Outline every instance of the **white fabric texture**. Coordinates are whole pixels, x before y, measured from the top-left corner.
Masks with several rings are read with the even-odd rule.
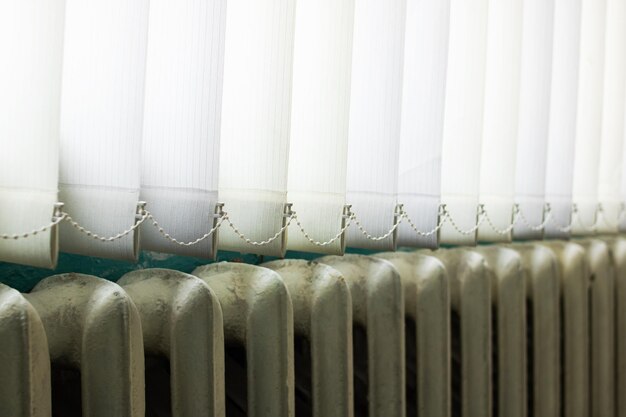
[[[170,235],[180,241],[193,241],[213,228],[213,216],[217,199],[220,128],[226,10],[226,0],[151,0],[150,4],[143,139],[142,146],[141,199],[148,203],[147,208]],[[213,257],[215,249],[211,237],[192,247],[169,243],[148,220],[142,227],[141,245],[144,249],[202,257]]]
[[[63,41],[64,1],[42,2],[31,0],[8,0],[0,2],[0,115],[0,148],[3,156],[0,165],[0,233],[21,234],[50,223],[57,198],[58,172],[59,122]],[[19,240],[0,240],[0,260],[50,268],[55,266],[58,248],[56,228]]]
[[[550,87],[551,77],[554,4],[553,0],[526,0],[524,4],[520,90],[519,123],[516,168],[516,181],[515,186],[516,202],[528,224],[517,222],[513,231],[515,239],[536,239],[541,238],[543,230],[534,230],[527,225],[534,226],[541,224],[544,218],[546,171],[546,154],[549,131]]]
[[[348,153],[347,178],[347,200],[366,231],[375,236],[384,235],[394,224],[394,212],[397,200],[398,164],[402,94],[402,82],[406,5],[406,0],[358,0],[355,5]],[[393,235],[379,241],[368,240],[357,227],[350,227],[347,234],[347,246],[372,249],[395,250]]]
[[[600,149],[599,144],[602,132],[604,61],[606,9],[606,0],[582,0],[578,93],[578,98],[573,185],[573,199],[578,207],[578,214],[573,224],[572,234],[577,235],[590,234],[588,228],[595,223],[598,203],[598,188]]]
[[[432,231],[438,225],[441,184],[441,159],[446,72],[448,44],[450,0],[433,1],[408,0],[406,7],[402,108],[398,165],[398,202],[404,204],[404,209],[417,229],[424,232]],[[398,245],[436,248],[438,244],[438,234],[434,233],[428,236],[419,236],[406,220],[398,228]]]
[[[253,240],[267,239],[279,231],[283,224],[283,207],[286,202],[289,142],[295,2],[291,0],[260,0],[256,1],[232,0],[228,2],[226,30],[221,143],[220,147],[219,198],[226,203],[225,209],[238,228]],[[255,246],[246,243],[229,228],[225,227],[220,230],[219,241],[220,249],[271,255],[284,255],[285,242],[280,238],[267,245]]]
[[[621,203],[620,192],[622,169],[622,157],[624,137],[624,127],[626,88],[626,0],[607,0],[606,9],[606,18],[604,76],[602,127],[599,162],[598,182],[598,200],[602,205],[603,213],[598,225],[598,233],[613,233],[618,231],[621,212]]]
[[[450,25],[443,135],[441,192],[441,199],[460,230],[467,232],[476,225],[479,188],[480,184],[480,163],[483,119],[483,112],[488,5],[488,0],[450,0]],[[440,230],[440,243],[460,245],[472,245],[476,243],[476,233],[463,234],[456,230],[449,221]]]
[[[546,173],[545,194],[546,202],[551,205],[552,220],[546,225],[544,238],[567,238],[570,233],[561,229],[570,223],[571,219],[573,172],[576,130],[578,82],[581,0],[555,0],[552,57],[552,71],[550,91],[549,130],[546,163]]]
[[[523,0],[490,2],[489,8],[486,63],[484,111],[480,183],[480,199],[492,224],[484,221],[478,231],[478,240],[490,242],[506,242],[511,240],[511,232],[499,233],[493,227],[504,231],[511,223],[515,184],[515,161],[518,125],[520,87],[520,65],[521,57]]]
[[[299,0],[296,5],[295,20],[295,34],[290,143],[289,150],[288,197],[301,223],[314,240],[321,242],[329,241],[341,230],[343,209],[346,202],[346,181],[353,27],[354,13],[354,1],[318,0]],[[294,222],[289,228],[288,249],[333,254],[342,254],[345,248],[345,239],[338,239],[332,244],[321,246],[311,244],[304,236]]]
[[[60,199],[73,218],[86,228],[102,236],[111,236],[127,229],[134,224],[140,184],[140,153],[142,134],[147,27],[149,0],[67,0],[61,121],[60,179]],[[112,242],[99,242],[64,223],[61,229],[61,251],[118,259],[135,259],[137,255],[137,232]]]
[[[287,250],[342,255],[347,247],[393,251],[398,246],[427,247],[577,236],[626,231],[626,0],[126,0],[5,0],[0,5],[0,149],[4,158],[0,166],[0,260],[53,268],[59,251],[116,259],[136,260],[140,249],[212,259],[221,250],[281,257]],[[79,226],[63,221],[61,226],[20,239],[6,239],[10,234],[23,235],[51,223],[57,200]],[[137,224],[137,202],[142,200],[163,229],[159,231],[150,220],[121,237],[104,242],[89,235],[116,236]],[[214,228],[216,203],[221,202],[227,215],[218,231],[195,245],[178,245],[163,235],[191,243]],[[348,204],[356,218],[342,236]],[[284,214],[290,202],[298,219]],[[398,217],[401,203],[406,216]]]

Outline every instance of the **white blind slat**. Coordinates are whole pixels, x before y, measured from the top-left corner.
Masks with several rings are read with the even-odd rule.
[[[549,118],[549,130],[546,163],[546,182],[545,186],[546,200],[551,206],[553,220],[546,225],[545,232],[545,238],[565,238],[569,236],[569,231],[559,230],[570,223],[571,217],[574,153],[578,88],[578,82],[581,0],[555,0],[552,69]]]
[[[314,240],[322,242],[332,239],[342,227],[343,208],[346,203],[346,182],[348,131],[354,7],[354,0],[338,2],[334,0],[299,0],[296,7],[291,129],[289,152],[288,201],[294,204],[294,208],[301,223]],[[289,229],[288,248],[294,250],[338,254],[343,253],[345,242],[338,238],[333,244],[323,246],[312,245],[303,235],[294,222]]]
[[[141,199],[148,203],[147,208],[170,235],[180,241],[192,241],[208,232],[214,226],[212,217],[217,199],[220,126],[226,10],[226,0],[151,0],[150,9],[146,77],[146,93],[142,150]],[[167,241],[149,221],[142,228],[142,247],[151,250],[210,258],[214,252],[211,237],[194,246],[180,246]]]
[[[603,86],[606,9],[606,0],[582,0],[579,77],[578,82],[578,104],[577,111],[573,185],[573,200],[578,206],[579,212],[573,224],[572,233],[576,235],[590,234],[588,227],[595,223],[598,200],[598,182],[600,149],[599,145],[602,131]]]
[[[374,236],[384,235],[394,224],[394,211],[397,200],[398,160],[402,90],[402,82],[406,5],[406,0],[360,0],[355,3],[354,35],[351,88],[347,178],[347,201],[365,229]],[[350,227],[347,236],[348,246],[374,249],[391,250],[396,247],[392,236],[379,241],[368,240],[357,227]]]
[[[524,4],[520,92],[519,124],[516,166],[516,181],[515,186],[516,202],[528,224],[519,221],[514,227],[514,239],[540,239],[544,231],[530,228],[542,224],[544,217],[546,170],[546,153],[549,131],[550,89],[551,76],[554,3],[549,0],[526,0]]]
[[[488,0],[450,0],[450,27],[443,136],[441,200],[447,207],[457,226],[464,231],[469,231],[476,225],[480,174],[480,162],[483,119],[483,111],[488,4]],[[472,245],[476,243],[476,233],[460,234],[449,221],[440,230],[441,243],[451,244]]]
[[[289,0],[261,0],[255,1],[233,0],[228,2],[226,32],[221,143],[220,148],[219,197],[231,219],[246,236],[255,241],[267,239],[280,230],[283,223],[283,207],[286,202],[289,141],[295,1]],[[282,255],[285,249],[283,239],[278,239],[267,245],[255,246],[245,243],[228,226],[220,230],[219,243],[221,249],[270,255]]]
[[[423,232],[430,232],[437,226],[441,188],[441,161],[443,121],[448,48],[450,0],[439,1],[407,1],[406,14],[402,106],[398,167],[398,202],[404,204],[404,209],[417,229]],[[405,220],[398,229],[398,246],[418,246],[434,248],[438,246],[438,234],[434,233],[428,236],[419,236]]]
[[[598,186],[598,199],[603,209],[603,216],[598,223],[598,233],[614,233],[618,231],[620,218],[621,206],[620,190],[622,170],[622,150],[624,139],[624,127],[626,88],[626,0],[607,0],[606,11],[606,16],[604,76],[602,127],[599,161]]]
[[[511,232],[501,233],[494,229],[506,230],[512,220],[512,209],[514,201],[515,175],[515,161],[519,108],[523,2],[519,0],[490,2],[489,6],[484,113],[480,181],[480,200],[489,216],[491,223],[483,222],[478,231],[478,239],[482,241],[511,241]]]
[[[64,54],[61,129],[60,175],[60,198],[73,218],[86,228],[102,236],[111,236],[129,228],[135,221],[136,206],[139,199],[140,171],[140,153],[142,130],[148,10],[148,0],[127,1],[123,0],[69,0],[67,6]],[[138,250],[138,235],[132,233],[121,239],[106,243],[96,241],[65,223],[61,229],[61,250],[86,255],[135,260]]]
[[[58,173],[59,122],[65,1],[43,2],[32,0],[8,0],[0,2],[0,103],[0,148],[2,155],[0,166],[0,233],[21,234],[41,227],[51,222],[54,204],[57,200]],[[0,240],[0,260],[50,268],[55,266],[58,252],[56,228],[19,240]]]

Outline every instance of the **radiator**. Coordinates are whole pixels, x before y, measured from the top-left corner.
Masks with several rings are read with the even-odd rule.
[[[323,257],[315,261],[292,259],[273,261],[258,266],[238,263],[215,263],[198,268],[191,274],[165,269],[145,269],[129,273],[115,283],[91,275],[63,274],[46,278],[25,295],[0,284],[0,417],[165,417],[240,416],[263,417],[345,417],[356,416],[381,417],[624,417],[626,412],[626,238],[608,237],[582,240],[527,243],[425,251]]]

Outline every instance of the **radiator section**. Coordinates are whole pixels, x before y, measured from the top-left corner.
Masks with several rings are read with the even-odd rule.
[[[527,357],[526,391],[528,415],[538,417],[549,417],[559,415],[560,405],[560,321],[559,300],[560,294],[558,265],[555,253],[549,249],[535,244],[516,244],[509,246],[520,255],[521,264],[526,286],[526,335]]]
[[[30,303],[17,291],[0,284],[0,370],[0,416],[47,417],[51,416],[51,377],[47,338],[40,317]]]
[[[338,271],[323,264],[301,260],[280,260],[262,265],[279,273],[289,291],[293,303],[295,336],[304,341],[297,344],[301,365],[296,362],[296,385],[297,415],[320,417],[344,417],[353,416],[352,357],[352,301],[346,281]]]
[[[476,249],[485,259],[492,286],[492,363],[494,371],[492,381],[492,403],[493,416],[526,417],[526,304],[525,283],[521,265],[521,259],[518,253],[511,249],[492,246]]]
[[[404,295],[405,313],[405,329],[409,330],[405,336],[406,345],[406,377],[407,417],[418,416],[446,417],[450,415],[450,311],[448,277],[443,264],[435,257],[426,253],[422,254],[395,252],[388,252],[376,256],[392,263],[400,275]]]
[[[245,377],[232,385],[246,384],[246,415],[253,417],[290,417],[295,415],[294,393],[293,326],[293,313],[291,299],[286,287],[278,273],[266,268],[244,264],[228,263],[217,263],[197,268],[193,273],[205,282],[216,295],[220,302],[223,314],[225,344],[239,347],[239,352],[245,351]],[[240,391],[229,390],[227,385],[227,396],[231,392],[236,396]]]
[[[44,279],[29,293],[21,293],[0,284],[0,417],[512,417],[626,417],[626,243],[626,239],[616,236],[570,241],[550,241],[367,255],[326,256],[314,261],[294,259],[272,261],[259,266],[224,262],[201,266],[190,274],[166,269],[142,269],[127,274],[115,283],[91,275],[61,274]]]
[[[154,414],[171,411],[173,417],[188,417],[216,415],[223,415],[225,411],[224,396],[224,340],[222,311],[217,297],[203,281],[191,275],[176,271],[163,269],[147,269],[132,272],[125,275],[118,282],[131,297],[138,310],[141,319],[145,354],[150,356],[165,358],[168,366],[169,382],[171,393],[170,410],[164,410],[156,404],[147,414]],[[148,385],[153,381],[147,380]]]
[[[588,306],[589,268],[584,248],[576,243],[562,242],[551,242],[544,245],[549,248],[556,254],[558,261],[558,267],[561,290],[560,302],[561,344],[560,378],[561,392],[561,416],[568,417],[588,417],[590,409],[590,341],[589,310]]]
[[[360,338],[360,344],[367,343],[367,404],[369,417],[386,416],[402,416],[405,411],[404,336],[404,304],[401,280],[399,274],[390,262],[372,257],[357,255],[320,257],[319,262],[326,264],[338,270],[345,278],[352,296],[353,318],[355,328],[365,331],[365,339]],[[355,350],[360,348],[355,342]]]
[[[615,314],[614,301],[615,291],[613,266],[610,260],[608,245],[600,240],[584,240],[578,242],[585,250],[589,267],[588,271],[589,283],[588,293],[589,313],[589,333],[591,354],[590,369],[590,413],[591,417],[610,416],[615,414],[615,340],[614,336],[615,328]]]
[[[488,417],[492,415],[491,352],[491,306],[492,302],[491,291],[492,282],[484,257],[477,253],[463,249],[454,249],[435,252],[446,268],[450,281],[450,292],[451,314],[454,320],[453,327],[456,331],[453,335],[452,343],[457,357],[453,359],[453,368],[456,372],[452,376],[458,380],[453,382],[458,388],[452,393],[457,403],[453,408],[453,417]]]
[[[66,367],[80,372],[82,415],[90,417],[124,416],[139,417],[144,415],[145,406],[144,395],[144,354],[140,318],[136,307],[124,290],[116,284],[93,276],[77,274],[61,274],[43,280],[26,297],[35,309],[43,323],[47,337],[51,366]]]

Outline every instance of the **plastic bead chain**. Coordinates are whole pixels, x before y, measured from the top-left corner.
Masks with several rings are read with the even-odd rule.
[[[612,228],[617,228],[626,208],[623,204],[618,216],[618,224],[611,224],[604,214],[603,206],[598,204],[595,222],[591,225],[585,225],[578,214],[579,210],[576,204],[572,204],[572,214],[570,223],[566,225],[561,225],[556,222],[549,203],[545,205],[543,222],[531,226],[517,204],[513,205],[513,214],[511,224],[501,229],[495,226],[483,204],[478,205],[477,223],[468,229],[462,229],[455,221],[444,203],[440,205],[438,224],[429,231],[422,231],[417,228],[402,206],[398,205],[399,211],[395,212],[396,220],[392,228],[381,236],[373,236],[364,227],[353,212],[349,210],[344,215],[345,223],[335,236],[326,241],[319,241],[312,238],[307,232],[297,216],[296,212],[291,210],[291,205],[285,215],[285,221],[282,227],[272,236],[267,239],[259,241],[253,241],[240,231],[231,220],[227,212],[222,211],[222,205],[219,206],[219,212],[215,214],[215,221],[213,227],[206,233],[193,241],[185,242],[177,240],[165,231],[154,217],[152,213],[145,209],[145,203],[141,202],[138,206],[135,223],[126,230],[111,237],[103,237],[83,227],[64,211],[62,203],[56,203],[53,219],[49,224],[22,234],[1,234],[0,239],[7,240],[19,240],[45,232],[63,221],[67,222],[76,229],[87,236],[105,243],[114,241],[122,238],[139,228],[148,219],[164,238],[175,244],[183,246],[194,246],[211,236],[226,222],[236,235],[246,243],[255,246],[263,246],[269,244],[277,239],[288,229],[292,222],[296,224],[299,230],[311,244],[322,247],[330,245],[342,237],[345,231],[354,223],[361,233],[369,240],[378,241],[386,239],[395,233],[402,222],[406,221],[411,228],[416,234],[426,237],[437,233],[447,221],[461,235],[470,235],[475,233],[485,221],[496,234],[505,235],[510,233],[519,221],[533,231],[543,230],[550,222],[561,232],[570,232],[576,220],[584,230],[591,232],[596,231],[601,221]]]

